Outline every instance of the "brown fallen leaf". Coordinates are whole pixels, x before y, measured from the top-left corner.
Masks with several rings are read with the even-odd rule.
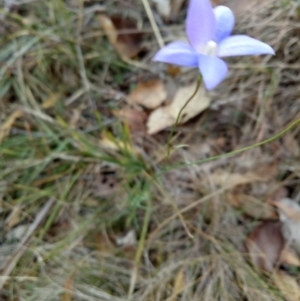
[[[237,173],[232,173],[225,171],[222,169],[216,169],[214,172],[209,175],[209,181],[213,183],[214,183],[215,186],[224,187],[229,185],[232,187],[249,183],[257,181],[266,181],[267,179],[259,174],[253,172]]]
[[[267,272],[271,272],[278,263],[279,258],[282,251],[284,247],[284,239],[282,233],[282,224],[277,221],[264,221],[254,229],[248,237],[246,242],[246,246],[250,256],[252,263],[257,267]]]
[[[175,123],[176,120],[169,114],[169,107],[162,107],[153,111],[150,115],[147,122],[148,134],[152,135],[162,130],[171,126]]]
[[[197,115],[208,107],[210,103],[211,99],[207,96],[206,91],[201,85],[196,94],[188,104],[181,114],[180,123],[184,123]],[[180,111],[187,101],[194,93],[198,83],[194,83],[188,86],[180,88],[177,92],[170,106],[170,115],[176,120],[178,116]]]
[[[132,108],[124,108],[117,112],[116,111],[116,115],[120,117],[121,120],[127,124],[130,130],[131,134],[141,132],[145,132],[146,130],[146,126],[147,114],[143,111],[138,109]]]
[[[291,301],[299,301],[300,299],[300,288],[295,278],[285,273],[280,271],[276,271],[273,275],[273,279],[275,284],[281,292],[286,299],[286,300]]]
[[[272,219],[276,218],[276,213],[273,207],[269,204],[263,202],[256,198],[252,196],[241,193],[235,193],[230,196],[231,204],[237,208],[241,209],[243,213],[249,216],[258,220],[263,219]]]
[[[278,188],[273,191],[272,192],[267,198],[266,201],[267,203],[274,204],[273,202],[276,201],[280,200],[287,197],[288,193],[288,190],[283,186],[279,186]]]
[[[300,206],[296,202],[291,199],[287,198],[283,198],[282,200],[270,202],[273,204],[279,209],[283,219],[289,219],[295,222],[300,222]]]
[[[142,49],[141,45],[142,35],[138,30],[137,26],[137,22],[131,19],[127,19],[116,16],[109,17],[103,14],[99,14],[98,17],[99,22],[104,31],[113,47],[116,49],[121,58],[125,59],[131,58],[137,55]]]
[[[163,103],[167,98],[167,92],[166,88],[164,84],[161,80],[151,80],[146,82],[138,84],[135,89],[131,92],[129,96],[128,96],[130,105],[131,104],[138,104],[144,106],[144,107],[149,109],[153,109],[157,108],[163,104]]]
[[[197,86],[196,82],[188,86],[179,88],[171,104],[167,106],[158,108],[151,113],[147,122],[148,134],[153,134],[158,132],[170,126],[175,124],[180,111],[189,99],[195,92]],[[209,106],[210,102],[210,98],[206,95],[206,91],[201,85],[194,97],[190,100],[188,104],[182,112],[181,117],[179,123],[184,123],[190,119],[196,116],[203,111]]]
[[[292,250],[284,248],[280,256],[280,262],[287,265],[291,265],[293,266],[300,267],[300,260],[299,256],[296,255]]]

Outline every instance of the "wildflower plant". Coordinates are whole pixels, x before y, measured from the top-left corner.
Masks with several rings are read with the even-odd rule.
[[[205,87],[209,90],[213,89],[223,81],[228,71],[228,67],[225,61],[220,58],[224,57],[268,54],[275,55],[274,50],[267,44],[246,35],[231,35],[235,21],[232,11],[227,6],[218,6],[213,8],[209,0],[190,0],[188,10],[186,22],[186,32],[189,42],[177,41],[171,43],[159,50],[156,54],[153,59],[157,61],[178,65],[192,67],[198,67],[202,76]]]

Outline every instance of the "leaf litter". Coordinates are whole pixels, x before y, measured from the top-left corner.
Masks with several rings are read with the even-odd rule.
[[[134,105],[141,105],[148,109],[155,109],[162,105],[167,99],[168,93],[166,89],[165,84],[160,80],[150,80],[150,81],[139,83],[138,84],[133,91],[129,94],[128,98],[129,100],[129,104]]]
[[[142,35],[138,30],[137,23],[135,20],[130,19],[126,19],[122,17],[118,16],[108,16],[103,14],[99,14],[98,17],[99,22],[101,25],[111,44],[122,58],[126,60],[127,59],[135,57],[142,49],[141,41]],[[136,32],[129,32],[134,31]]]
[[[111,21],[106,31],[111,46],[100,48],[105,25],[100,33],[98,24],[91,23],[92,13],[83,14],[81,43],[83,67],[78,68],[78,57],[67,49],[64,36],[53,43],[53,37],[44,36],[39,48],[47,63],[41,64],[41,57],[28,55],[32,61],[29,66],[25,55],[4,75],[14,86],[3,99],[11,101],[8,111],[1,105],[0,119],[9,126],[3,131],[4,159],[1,166],[5,172],[14,169],[13,176],[4,178],[8,186],[1,189],[1,204],[21,205],[23,215],[13,214],[11,220],[12,232],[20,224],[28,225],[23,216],[36,214],[47,193],[51,193],[74,214],[73,227],[62,233],[55,233],[56,240],[47,239],[53,224],[47,231],[47,226],[57,214],[53,211],[45,226],[36,229],[36,237],[28,242],[30,248],[40,255],[34,262],[20,260],[16,266],[15,274],[31,275],[39,271],[41,261],[50,278],[63,285],[59,288],[43,277],[36,277],[36,285],[30,287],[24,285],[5,287],[3,292],[13,290],[14,295],[39,297],[42,292],[49,301],[64,298],[63,291],[69,289],[69,278],[73,289],[67,299],[100,300],[126,300],[137,248],[142,252],[142,259],[138,264],[137,280],[132,299],[141,300],[183,299],[196,301],[203,296],[208,300],[277,300],[280,293],[289,301],[298,296],[296,278],[285,272],[281,264],[299,266],[299,253],[287,249],[291,235],[297,228],[297,210],[287,209],[288,203],[278,204],[284,197],[297,204],[299,192],[298,147],[299,136],[297,130],[289,132],[290,136],[236,156],[224,158],[205,164],[192,166],[191,162],[241,148],[271,136],[288,125],[298,115],[298,48],[287,43],[295,36],[295,2],[281,6],[275,1],[270,7],[259,5],[254,12],[247,12],[237,31],[255,35],[271,42],[279,56],[271,60],[231,60],[232,71],[224,84],[207,96],[209,104],[199,110],[195,104],[180,121],[179,144],[186,147],[177,148],[169,158],[157,158],[155,151],[165,146],[168,131],[185,102],[193,92],[191,88],[181,101],[169,96],[129,103],[127,95],[129,87],[142,85],[150,79],[149,70],[129,70],[120,59],[135,58],[150,66],[150,60],[157,44],[148,20],[144,19],[143,29],[149,33],[145,41],[132,34],[141,31],[136,22],[129,24],[109,12],[124,7],[125,16],[132,9],[145,18],[140,2],[117,1],[112,4],[108,2],[104,14]],[[33,114],[24,126],[22,116],[9,117],[15,109],[14,103],[23,97],[30,98],[30,105],[52,109],[45,112],[55,120],[71,120],[72,136],[68,128],[40,123],[39,114]],[[280,281],[273,280],[279,291],[270,287],[270,277],[254,273],[242,248],[247,232],[262,250],[250,246],[262,269],[272,271]],[[185,9],[173,24],[174,14],[162,19],[154,11],[154,17],[166,42],[173,40],[183,29],[183,23],[179,20]],[[30,177],[41,171],[51,178],[56,169],[67,169],[72,167],[68,175],[34,187],[34,192],[30,194]],[[111,242],[116,237],[125,238],[129,228],[136,230],[136,247],[129,256]],[[157,135],[147,136],[145,127],[148,115],[162,108],[162,115],[154,121],[171,120],[154,131]],[[53,96],[59,90],[59,99],[68,99],[81,84],[84,66],[91,91],[80,90],[80,96],[67,107]],[[82,243],[81,237],[100,230],[119,234],[107,240],[104,235],[92,244]],[[140,134],[144,139],[139,148],[127,147],[130,143],[120,135],[122,125],[129,129],[134,140]],[[147,229],[145,246],[141,242],[141,232],[146,204],[151,201],[151,219]],[[144,174],[153,176],[157,172],[160,176],[162,191],[152,187],[148,191]],[[190,240],[170,202],[170,198],[175,202],[194,238]],[[33,137],[39,151],[38,157],[27,158],[33,151],[28,145],[24,132]],[[179,162],[185,166],[162,175],[160,168]],[[112,56],[112,47],[120,54],[108,66],[99,58]],[[178,91],[189,87],[185,72],[181,72]],[[15,69],[24,73],[24,91],[19,92],[19,77],[15,76]],[[76,146],[78,133],[84,137],[84,151]],[[47,169],[31,169],[36,162],[47,163]],[[102,166],[86,173],[91,160]],[[216,102],[216,106],[198,118],[194,117]],[[161,88],[166,81],[167,72],[159,75]],[[19,30],[24,30],[13,18],[8,21]],[[274,193],[274,187],[289,188],[283,193]],[[75,154],[79,160],[69,163],[66,158]],[[11,211],[3,207],[2,216],[8,218]],[[102,168],[106,160],[110,160],[112,169]],[[61,153],[59,158],[52,161],[54,150]],[[71,10],[76,20],[82,20],[77,11]],[[122,149],[129,153],[131,161],[122,153]],[[67,75],[60,86],[61,73]],[[62,8],[54,12],[59,19]],[[266,29],[262,31],[259,25],[263,21]],[[290,223],[285,226],[282,213]],[[71,180],[75,175],[79,177],[75,184]],[[43,49],[50,49],[51,59]],[[288,235],[279,231],[281,225]],[[72,36],[70,41],[77,40],[78,36]],[[140,169],[145,162],[148,169]],[[131,216],[133,206],[137,213]],[[115,96],[106,91],[116,91]],[[29,167],[24,170],[24,160]],[[219,145],[208,141],[220,141]],[[84,102],[85,110],[79,109]],[[136,162],[141,154],[143,160]],[[147,241],[152,234],[155,239]],[[14,151],[16,143],[20,149]],[[67,24],[65,15],[62,23]],[[281,248],[281,234],[284,242]],[[43,86],[46,81],[50,88]],[[72,112],[77,112],[72,120]]]
[[[180,87],[177,91],[170,105],[158,108],[151,113],[147,122],[148,134],[152,135],[169,127],[175,124],[178,116],[181,110],[189,99],[192,97],[195,92],[197,85],[196,81],[188,86]],[[184,123],[196,116],[206,109],[207,109],[210,103],[210,99],[207,95],[205,89],[201,86],[198,90],[193,98],[189,102],[182,112],[181,117],[179,120],[179,124]]]

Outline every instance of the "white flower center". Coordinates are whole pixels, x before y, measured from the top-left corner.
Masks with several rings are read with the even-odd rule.
[[[211,40],[209,41],[208,41],[204,48],[202,52],[202,54],[209,56],[217,56],[218,50],[218,45],[215,41]]]

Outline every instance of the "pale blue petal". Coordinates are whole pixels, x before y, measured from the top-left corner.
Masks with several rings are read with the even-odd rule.
[[[225,77],[228,72],[228,68],[227,65],[222,59],[215,57],[203,55],[199,55],[199,63],[198,65],[205,85],[208,91],[213,89],[224,80]]]
[[[214,12],[211,4],[209,0],[190,0],[188,8],[186,23],[186,30],[187,36],[192,46],[200,53],[206,43],[214,38],[216,26],[216,22]]]
[[[253,55],[270,54],[274,55],[275,53],[273,49],[267,44],[255,39],[245,35],[235,35],[229,37],[225,39],[219,44],[218,55],[220,57],[236,56]]]
[[[214,8],[214,12],[216,20],[216,24],[215,41],[218,43],[222,41],[222,40],[230,35],[232,31],[234,26],[235,20],[233,13],[230,8],[229,8],[225,6],[218,6]]]
[[[187,43],[180,41],[176,41],[169,44],[158,51],[154,57],[153,60],[177,65],[184,66],[194,67],[198,65],[198,55],[196,51],[194,50],[192,46]]]

